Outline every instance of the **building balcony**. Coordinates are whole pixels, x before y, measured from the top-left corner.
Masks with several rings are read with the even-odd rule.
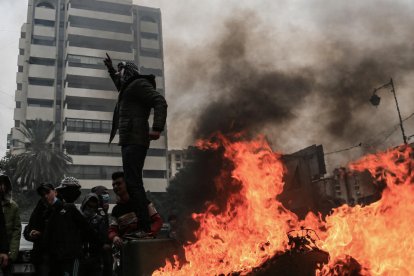
[[[158,34],[159,32],[158,24],[153,22],[143,21],[141,21],[140,24],[140,31],[142,32],[153,33]]]
[[[28,106],[26,110],[26,120],[32,120],[39,119],[51,121],[54,121],[54,108],[42,107],[36,107]]]
[[[55,97],[55,91],[54,87],[33,85],[28,85],[27,96],[28,98],[41,99],[48,99],[53,100]]]
[[[25,49],[26,41],[26,39],[24,38],[20,38],[19,41],[19,49]]]
[[[160,49],[160,44],[159,40],[149,39],[147,39],[141,38],[141,47],[149,49],[153,49],[158,50]]]
[[[26,97],[21,90],[15,90],[15,101],[26,101]]]
[[[140,59],[140,66],[142,66],[148,68],[159,69],[163,69],[163,61],[159,58],[145,57],[141,56]]]
[[[25,121],[24,120],[25,118],[24,109],[20,108],[14,108],[14,113],[13,120]]]
[[[132,34],[118,33],[106,31],[95,30],[84,28],[73,27],[69,25],[67,29],[67,35],[71,34],[75,35],[79,35],[83,36],[100,38],[117,40],[120,41],[126,41],[130,42],[134,40]]]
[[[65,141],[85,142],[92,141],[96,143],[108,143],[109,141],[109,133],[101,133],[81,132],[71,132],[65,131],[63,135],[64,142]],[[118,143],[119,139],[118,135],[116,135],[112,143],[116,144]]]
[[[56,73],[55,66],[50,66],[38,65],[30,64],[29,67],[29,77],[42,78],[49,78],[54,79]]]
[[[17,62],[18,66],[24,66],[24,65],[26,61],[24,55],[19,55],[18,58],[18,64]]]
[[[47,58],[51,58],[55,59],[56,57],[56,47],[54,46],[49,46],[37,45],[31,44],[30,55],[30,56],[34,57]]]
[[[65,96],[81,97],[94,98],[107,99],[116,100],[118,96],[118,93],[114,91],[100,90],[87,89],[79,88],[66,87],[65,90]]]
[[[16,75],[16,83],[22,83],[23,81],[23,73],[21,72],[17,72]]]
[[[48,27],[44,26],[34,25],[33,31],[33,35],[38,36],[55,37],[55,28],[53,27]]]
[[[110,51],[95,49],[78,47],[70,46],[70,44],[67,48],[67,52],[65,53],[69,54],[85,56],[99,57],[103,59],[102,60],[106,57],[106,53],[108,53],[112,59],[117,60],[133,60],[134,58],[133,53],[118,52],[114,51]]]
[[[112,121],[113,116],[112,112],[93,111],[85,110],[79,110],[69,109],[65,107],[63,117],[66,118],[78,118],[82,119],[99,120],[108,120]]]
[[[36,7],[35,10],[35,14],[34,18],[37,19],[46,20],[55,21],[56,11],[55,9],[50,9],[42,7]]]
[[[132,16],[116,14],[112,13],[101,12],[89,10],[72,8],[72,7],[68,10],[68,15],[78,16],[82,17],[93,18],[98,18],[107,20],[111,21],[127,23],[133,23],[133,19]]]
[[[66,75],[86,76],[102,78],[108,78],[109,76],[107,70],[92,69],[88,68],[74,67],[67,65],[66,68]]]

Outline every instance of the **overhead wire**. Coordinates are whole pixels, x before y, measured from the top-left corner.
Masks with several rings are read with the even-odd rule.
[[[381,145],[387,141],[395,131],[399,129],[400,125],[401,124],[396,124],[390,129],[388,129],[377,134],[374,136],[382,136],[381,138],[373,141],[365,142],[367,143],[360,142],[359,144],[355,145],[345,148],[326,153],[323,155],[328,155],[347,151],[352,150],[352,149],[364,146],[377,146]],[[413,117],[414,117],[414,113],[413,113],[408,116],[401,121],[404,122]],[[414,135],[410,135],[412,136],[407,137],[407,139],[414,137]],[[385,134],[385,138],[383,135],[381,134]]]

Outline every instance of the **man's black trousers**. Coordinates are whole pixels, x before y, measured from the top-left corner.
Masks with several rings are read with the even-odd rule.
[[[123,145],[121,150],[122,152],[122,157],[123,167],[127,188],[130,198],[136,207],[137,211],[137,215],[139,220],[138,224],[143,231],[150,232],[150,220],[148,210],[148,206],[149,202],[146,196],[145,190],[143,184],[143,169],[146,156],[148,148],[144,146],[140,145]]]

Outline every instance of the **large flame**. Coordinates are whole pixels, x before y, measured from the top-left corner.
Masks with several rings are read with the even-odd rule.
[[[385,181],[387,186],[380,201],[370,205],[352,207],[345,205],[338,208],[323,222],[315,214],[309,214],[304,221],[298,221],[297,216],[286,209],[275,199],[283,190],[283,179],[284,167],[280,159],[280,154],[273,152],[263,137],[250,141],[232,142],[221,136],[216,143],[202,141],[198,146],[211,148],[224,147],[224,156],[234,163],[233,178],[241,185],[241,189],[229,197],[225,211],[218,213],[218,207],[211,203],[206,212],[192,215],[201,225],[196,233],[197,241],[184,247],[187,263],[183,264],[167,262],[166,266],[156,271],[153,275],[216,275],[237,272],[244,274],[259,266],[278,252],[285,251],[287,247],[287,232],[302,225],[315,229],[326,229],[318,233],[321,238],[318,245],[330,254],[331,262],[316,273],[322,275],[343,274],[337,270],[345,268],[339,264],[341,260],[346,262],[350,255],[363,267],[362,273],[368,275],[412,275],[411,267],[414,263],[414,234],[410,231],[413,224],[414,205],[413,164],[411,147],[404,147],[373,155],[370,155],[350,165],[353,170],[368,170],[380,181]],[[227,185],[219,176],[214,183],[218,188]]]
[[[251,142],[231,142],[222,137],[219,142],[225,149],[224,156],[234,162],[235,168],[232,173],[232,177],[241,183],[241,190],[236,194],[231,195],[227,202],[227,207],[225,211],[219,214],[215,214],[216,206],[210,205],[207,212],[193,216],[201,225],[196,233],[197,241],[185,247],[185,252],[187,263],[180,268],[175,264],[169,264],[154,275],[209,275],[226,274],[237,271],[242,272],[247,272],[258,266],[277,252],[285,249],[287,241],[286,233],[297,220],[296,216],[288,211],[274,198],[283,191],[283,183],[282,179],[284,170],[279,154],[273,152],[263,137]],[[199,146],[214,148],[220,145],[203,142]],[[217,187],[227,185],[218,178],[215,183]]]
[[[345,205],[334,210],[333,214],[326,219],[327,231],[321,247],[330,253],[331,259],[330,264],[322,270],[321,275],[327,275],[332,274],[332,268],[339,259],[344,259],[345,255],[352,256],[363,268],[362,275],[414,275],[413,267],[414,263],[414,235],[413,231],[414,197],[413,172],[414,164],[412,147],[403,146],[385,152],[369,155],[350,165],[351,169],[362,171],[366,169],[379,181],[385,181],[387,185],[380,200],[368,206],[362,206],[350,207]]]

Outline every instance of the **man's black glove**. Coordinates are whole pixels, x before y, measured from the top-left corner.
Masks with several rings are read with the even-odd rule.
[[[108,72],[111,73],[115,73],[116,71],[113,66],[112,61],[109,55],[106,53],[107,58],[104,59],[104,63],[107,68],[108,68]]]

